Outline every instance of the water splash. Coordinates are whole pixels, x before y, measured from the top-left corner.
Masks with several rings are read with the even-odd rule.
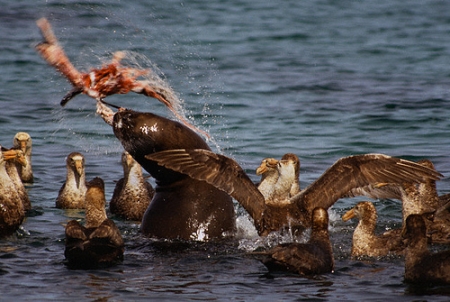
[[[201,134],[208,140],[211,138],[207,131],[200,129],[192,123],[194,119],[192,117],[188,118],[186,115],[186,111],[184,108],[184,102],[180,97],[172,88],[165,77],[164,73],[157,67],[157,65],[144,55],[131,51],[121,51],[123,57],[120,62],[121,65],[138,70],[144,70],[148,72],[138,77],[139,81],[144,82],[156,92],[161,95],[171,104],[175,117],[177,118],[187,126]]]

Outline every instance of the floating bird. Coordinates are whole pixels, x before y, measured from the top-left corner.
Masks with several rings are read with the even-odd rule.
[[[403,227],[407,216],[414,214],[427,215],[433,213],[433,219],[425,219],[429,235],[432,241],[436,243],[446,243],[450,242],[450,204],[449,202],[450,194],[443,195],[439,196],[437,192],[436,183],[435,179],[428,178],[419,183],[409,182],[405,182],[400,184],[384,183],[380,183],[373,186],[369,186],[362,188],[356,188],[349,193],[349,197],[360,195],[364,195],[371,198],[390,199],[397,199],[402,201],[402,215]],[[430,169],[435,170],[433,163],[427,159],[416,162],[419,164]]]
[[[149,183],[143,178],[142,168],[133,158],[128,152],[124,151],[121,158],[124,173],[124,177],[119,180],[116,184],[110,204],[110,212],[129,220],[141,221],[144,214],[154,194],[154,190],[150,183]]]
[[[375,231],[377,220],[377,212],[375,207],[372,202],[366,201],[358,202],[355,207],[345,213],[342,217],[342,221],[347,221],[355,217],[359,219],[358,224],[353,233],[353,240],[351,252],[351,257],[359,257],[363,256],[374,257],[387,256],[390,252],[398,254],[402,252],[404,248],[402,240],[398,232],[376,236]]]
[[[407,217],[406,220],[403,236],[406,240],[405,259],[405,273],[404,277],[406,282],[425,284],[429,283],[434,284],[441,283],[446,284],[450,284],[450,251],[443,251],[436,253],[431,253],[428,248],[427,244],[426,227],[423,217],[420,215],[414,214]]]
[[[279,176],[274,186],[273,193],[267,200],[266,198],[266,204],[279,205],[289,204],[289,199],[300,192],[299,176],[300,170],[300,162],[297,156],[291,153],[286,153],[278,163],[277,168]]]
[[[284,206],[289,203],[289,198],[297,194],[300,190],[299,178],[300,162],[297,156],[291,153],[286,153],[280,161],[273,158],[267,158],[262,160],[261,165],[257,168],[256,173],[258,175],[262,174],[262,179],[258,186],[258,190],[263,194],[266,205],[277,206]]]
[[[271,232],[287,228],[296,228],[300,230],[311,226],[311,211],[316,207],[328,208],[354,188],[363,187],[373,184],[387,182],[393,183],[414,182],[424,182],[427,178],[438,179],[443,176],[436,171],[410,161],[381,154],[367,154],[344,157],[340,159],[327,170],[320,178],[291,198],[288,205],[283,208],[266,205],[264,197],[257,187],[234,160],[225,156],[203,149],[173,149],[146,155],[146,158],[166,168],[186,174],[193,179],[202,180],[226,192],[236,199],[251,216],[260,235],[267,235]]]
[[[256,175],[261,175],[261,179],[258,185],[258,189],[264,197],[266,201],[273,195],[273,191],[278,180],[279,176],[277,167],[278,163],[278,160],[271,158],[266,158],[261,161],[260,166],[256,170]]]
[[[15,158],[7,161],[5,166],[8,174],[16,189],[16,191],[23,204],[24,211],[28,212],[31,208],[31,203],[28,194],[22,181],[19,174],[20,167],[25,167],[27,164],[27,160],[22,150],[15,148],[11,148],[10,151],[16,153]]]
[[[333,272],[334,268],[334,261],[333,252],[328,231],[328,214],[326,210],[322,208],[315,208],[312,213],[312,229],[309,241],[306,243],[287,243],[281,244],[266,252],[256,253],[269,256],[263,260],[264,265],[271,271],[288,271],[297,273],[301,275],[314,275]]]
[[[32,141],[31,137],[28,133],[24,132],[19,132],[14,136],[13,143],[13,148],[20,148],[24,154],[26,159],[27,164],[24,166],[19,163],[17,164],[20,177],[23,183],[32,183],[34,179],[33,174],[31,157],[32,149]]]
[[[161,87],[154,87],[149,81],[137,80],[141,77],[150,74],[153,70],[126,67],[120,63],[126,57],[126,52],[120,51],[114,53],[112,60],[109,64],[105,65],[98,69],[93,69],[87,73],[82,73],[77,70],[70,61],[54,34],[50,24],[46,18],[42,18],[37,21],[37,25],[41,31],[44,41],[40,43],[35,47],[38,53],[52,66],[68,79],[74,88],[62,98],[61,105],[63,106],[76,95],[83,93],[99,101],[110,95],[117,94],[126,94],[130,91],[150,97],[155,98],[168,107],[177,118],[190,128],[201,133],[207,137],[210,136],[204,131],[200,130],[188,122],[186,118],[179,112],[174,101],[169,96],[170,92],[165,90]]]
[[[68,262],[69,268],[94,268],[100,266],[114,264],[123,260],[124,244],[122,237],[119,230],[113,221],[107,218],[105,207],[106,203],[104,191],[104,181],[97,177],[88,183],[88,190],[86,196],[86,210],[85,225],[83,226],[76,220],[69,221],[66,227],[65,232],[66,239],[65,246],[65,256]]]
[[[0,150],[0,238],[12,235],[21,225],[25,217],[25,213],[21,199],[16,190],[16,188],[6,170],[6,161],[14,160],[17,156],[16,150]]]
[[[72,152],[67,156],[66,161],[67,174],[66,175],[66,180],[60,189],[58,196],[56,200],[56,207],[64,209],[85,209],[85,197],[87,189],[85,177],[85,161],[84,156],[80,153],[76,152]]]

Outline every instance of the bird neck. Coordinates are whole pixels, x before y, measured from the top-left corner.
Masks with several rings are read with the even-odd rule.
[[[85,174],[83,173],[80,175],[72,170],[73,169],[69,169],[67,175],[66,184],[70,186],[76,186],[76,188],[86,187],[86,185]]]
[[[103,208],[99,208],[95,205],[89,204],[91,203],[86,203],[86,218],[85,227],[87,228],[98,227],[103,221],[107,219],[106,211],[104,207]]]
[[[408,242],[408,244],[405,250],[405,266],[411,266],[415,264],[419,260],[430,254],[430,252],[428,249],[426,236],[417,236],[413,238],[412,238],[410,242]]]
[[[142,169],[139,165],[135,164],[136,165],[131,166],[128,172],[128,173],[125,174],[125,183],[135,184],[139,184],[144,182],[143,173],[142,174]]]
[[[369,215],[366,216],[359,220],[359,222],[355,230],[355,233],[358,229],[360,233],[361,232],[372,234],[374,233],[376,227],[377,219],[377,213],[375,212],[369,212]]]

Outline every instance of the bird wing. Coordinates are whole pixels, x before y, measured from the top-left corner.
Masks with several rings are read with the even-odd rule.
[[[203,149],[172,149],[146,155],[147,159],[155,161],[162,166],[187,175],[194,179],[204,181],[227,193],[239,202],[255,221],[255,227],[259,228],[265,208],[265,203],[264,198],[256,186],[236,161],[228,157]]]
[[[84,241],[87,240],[86,232],[86,228],[83,227],[79,222],[75,220],[72,220],[67,223],[65,230],[66,240],[71,241],[77,240],[76,241],[80,240]]]
[[[327,261],[328,257],[326,257],[324,251],[318,247],[314,245],[305,243],[307,244],[290,244],[282,245],[275,247],[271,256],[275,260],[280,264],[284,264],[293,269],[298,273],[302,275],[308,275],[318,273],[320,273],[325,270],[324,268],[328,266],[330,267],[330,271],[332,270],[331,265],[327,265]]]
[[[99,243],[103,242],[103,244],[106,242],[113,246],[119,247],[124,245],[123,239],[121,235],[120,231],[115,224],[111,219],[107,219],[89,235],[89,239],[93,242],[99,242]]]
[[[344,197],[349,197],[364,196],[376,199],[402,199],[402,189],[399,185],[395,184],[380,184],[382,183],[373,185],[371,184],[363,187],[359,187],[351,189],[350,191],[346,193]]]
[[[428,168],[414,162],[381,154],[364,154],[362,155],[349,156],[339,159],[314,182],[304,190],[290,199],[291,202],[295,202],[298,206],[311,212],[316,207],[322,207],[327,209],[335,203],[340,198],[344,197],[352,190],[356,188],[363,188],[369,185],[375,185],[381,183],[394,183],[401,184],[405,182],[412,183],[422,182],[429,178],[437,180],[444,176],[433,169]]]

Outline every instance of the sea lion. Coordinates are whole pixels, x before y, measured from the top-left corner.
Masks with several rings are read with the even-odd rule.
[[[223,237],[235,231],[235,216],[233,203],[231,197],[226,193],[203,181],[196,180],[184,174],[159,166],[156,162],[146,159],[146,155],[161,151],[182,148],[211,150],[206,142],[196,133],[181,123],[151,113],[122,109],[113,115],[112,125],[114,133],[125,149],[156,180],[155,194],[144,215],[141,226],[141,231],[147,236],[173,239],[177,238],[182,239],[206,240]]]

